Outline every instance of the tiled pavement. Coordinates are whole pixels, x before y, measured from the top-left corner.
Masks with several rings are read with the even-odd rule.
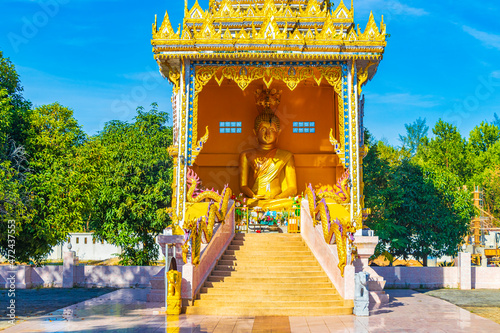
[[[379,308],[373,308],[370,312],[370,317],[340,316],[294,317],[230,317],[195,315],[167,316],[156,314],[162,304],[153,304],[144,302],[148,289],[122,289],[109,294],[67,307],[47,315],[16,324],[4,332],[169,332],[317,332],[321,333],[336,332],[500,332],[500,325],[471,313],[445,301],[410,290],[388,290],[391,297],[390,303]]]

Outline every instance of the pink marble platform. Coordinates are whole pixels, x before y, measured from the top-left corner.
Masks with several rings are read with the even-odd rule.
[[[170,317],[154,314],[162,304],[146,303],[147,289],[123,289],[53,312],[52,314],[19,323],[3,332],[167,332],[167,328],[180,328],[177,332],[320,332],[438,332],[500,332],[500,325],[471,313],[445,301],[410,290],[389,290],[390,302],[370,311],[370,317],[340,316],[299,317],[224,317],[203,315]]]

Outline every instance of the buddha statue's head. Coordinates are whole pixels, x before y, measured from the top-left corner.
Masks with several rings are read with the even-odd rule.
[[[258,89],[255,93],[256,102],[258,110],[261,113],[255,118],[254,127],[254,132],[256,135],[260,145],[271,145],[276,144],[279,135],[281,131],[279,118],[274,114],[280,102],[281,92],[275,89],[266,89],[262,90]]]

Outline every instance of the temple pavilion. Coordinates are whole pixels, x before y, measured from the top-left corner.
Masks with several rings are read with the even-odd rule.
[[[364,98],[361,89],[375,74],[384,53],[387,35],[383,17],[378,25],[372,13],[363,29],[355,24],[353,1],[348,8],[342,0],[335,7],[330,0],[210,0],[208,8],[202,8],[197,0],[190,9],[186,0],[183,24],[174,30],[166,13],[161,24],[154,22],[152,46],[161,74],[173,84],[173,145],[168,149],[174,160],[174,180],[171,213],[173,217],[173,234],[184,235],[184,264],[197,266],[204,259],[199,243],[211,243],[213,222],[234,220],[234,198],[241,195],[241,153],[255,148],[260,142],[255,130],[257,115],[256,96],[265,91],[268,105],[275,103],[275,115],[279,118],[277,147],[293,154],[296,183],[296,194],[306,207],[311,225],[323,225],[324,246],[338,246],[337,260],[345,262],[339,265],[344,282],[336,282],[334,277],[328,277],[345,301],[353,298],[353,292],[345,290],[354,284],[354,269],[347,278],[343,267],[352,263],[351,253],[354,247],[349,238],[362,228],[363,217],[366,213],[363,194],[363,158],[367,152],[363,139]],[[205,273],[203,282],[196,282],[183,274],[183,297],[195,302],[201,291],[232,276],[223,273],[214,279],[214,271]],[[248,241],[258,235],[238,235],[232,240],[233,244],[222,248],[223,256],[217,256],[218,266]],[[292,235],[286,239],[286,233],[274,236],[284,242],[309,242],[304,235]],[[185,297],[184,283],[190,284],[190,295]],[[319,201],[314,203],[312,197],[325,199],[321,210]],[[315,253],[323,269],[330,275]],[[318,252],[309,246],[313,253]]]

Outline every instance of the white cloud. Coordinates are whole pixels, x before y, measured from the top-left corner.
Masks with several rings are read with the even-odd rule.
[[[494,48],[500,50],[500,35],[493,34],[481,31],[478,30],[468,26],[464,25],[462,27],[464,31],[480,41],[486,46],[490,48]]]
[[[440,105],[439,99],[440,98],[432,95],[413,95],[409,93],[388,93],[386,94],[367,94],[366,98],[369,103],[380,104],[387,104],[395,106],[407,106],[423,108],[432,108],[436,106]]]

